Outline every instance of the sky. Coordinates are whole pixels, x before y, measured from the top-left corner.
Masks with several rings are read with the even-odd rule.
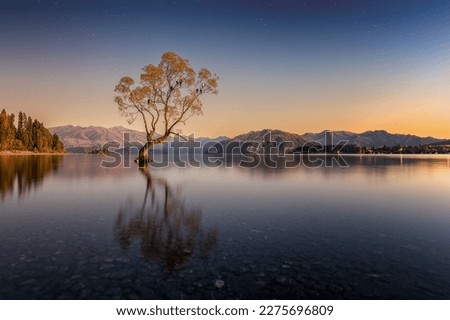
[[[139,78],[142,66],[158,63],[163,52],[174,51],[188,59],[194,68],[206,67],[220,76],[218,96],[204,96],[204,115],[190,120],[182,129],[183,133],[214,137],[222,135],[232,136],[252,130],[268,128],[298,133],[343,130],[358,132],[381,129],[394,133],[405,133],[450,139],[450,2],[446,0],[367,0],[310,0],[306,1],[256,0],[183,0],[125,1],[111,0],[91,1],[1,0],[0,5],[0,107],[17,114],[20,109],[48,126],[70,125],[129,126],[114,104],[114,87],[123,75]],[[131,128],[142,130],[142,123],[137,122]]]

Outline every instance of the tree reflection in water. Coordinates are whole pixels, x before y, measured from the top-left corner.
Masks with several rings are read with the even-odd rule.
[[[184,265],[195,255],[206,258],[211,253],[217,242],[218,236],[218,231],[216,227],[211,228],[206,231],[202,230],[202,212],[199,208],[190,209],[186,208],[180,190],[171,188],[165,179],[157,177],[152,177],[147,168],[140,168],[141,173],[146,177],[146,190],[142,205],[136,206],[131,200],[124,206],[120,208],[115,225],[115,237],[124,249],[128,249],[132,246],[133,240],[139,241],[141,253],[145,256],[159,261],[165,265],[165,269],[170,272]]]
[[[21,198],[31,190],[41,185],[45,177],[52,172],[56,172],[62,163],[64,156],[60,155],[7,155],[3,156],[0,156],[0,199],[3,201],[8,194],[13,194],[15,189],[17,189],[18,198]]]

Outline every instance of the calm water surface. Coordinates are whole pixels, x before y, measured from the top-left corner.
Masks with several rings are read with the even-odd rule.
[[[345,158],[349,168],[334,167],[273,169],[265,168],[180,168],[173,166],[139,171],[138,167],[109,169],[100,167],[102,156],[0,156],[0,299],[224,299],[228,298],[257,299],[366,299],[450,299],[450,162],[447,156],[408,157],[354,156]]]

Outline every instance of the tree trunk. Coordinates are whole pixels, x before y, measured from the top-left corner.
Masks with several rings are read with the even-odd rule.
[[[163,142],[167,140],[168,136],[163,136],[154,140],[148,141],[147,141],[141,149],[140,149],[138,158],[135,161],[139,163],[139,167],[142,168],[147,166],[151,161],[149,154],[150,147],[156,144],[162,143]]]
[[[142,148],[140,149],[138,157],[135,161],[138,162],[140,168],[146,167],[150,162],[151,161],[149,157],[149,148],[150,142],[146,142]]]

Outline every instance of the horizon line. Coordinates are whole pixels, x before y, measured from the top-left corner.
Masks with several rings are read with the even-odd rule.
[[[262,128],[264,129],[249,129],[249,131],[243,132],[232,136],[225,134],[220,134],[214,137],[222,137],[233,138],[240,135],[249,133],[254,132],[258,132],[266,130],[275,131],[282,131],[286,133],[299,135],[300,136],[308,134],[318,134],[326,132],[342,132],[360,135],[369,132],[385,132],[389,134],[396,135],[406,135],[415,136],[421,138],[429,138],[445,140],[450,140],[450,137],[446,137],[442,138],[429,135],[425,136],[419,135],[412,133],[407,133],[391,132],[387,130],[383,129],[370,129],[360,132],[356,132],[348,130],[339,130],[323,129],[319,131],[315,132],[309,131],[301,133],[288,131],[281,129]],[[61,125],[48,127],[49,129],[69,126],[76,127],[86,128],[95,127],[99,127],[109,129],[118,128],[122,128],[142,133],[146,133],[143,131],[127,127],[123,125],[108,126],[96,125],[91,125],[93,124],[87,126],[71,124],[67,124],[65,125]],[[191,132],[190,134],[181,134],[188,137],[192,135],[195,136],[195,132]],[[210,136],[200,135],[199,137],[211,138]]]

